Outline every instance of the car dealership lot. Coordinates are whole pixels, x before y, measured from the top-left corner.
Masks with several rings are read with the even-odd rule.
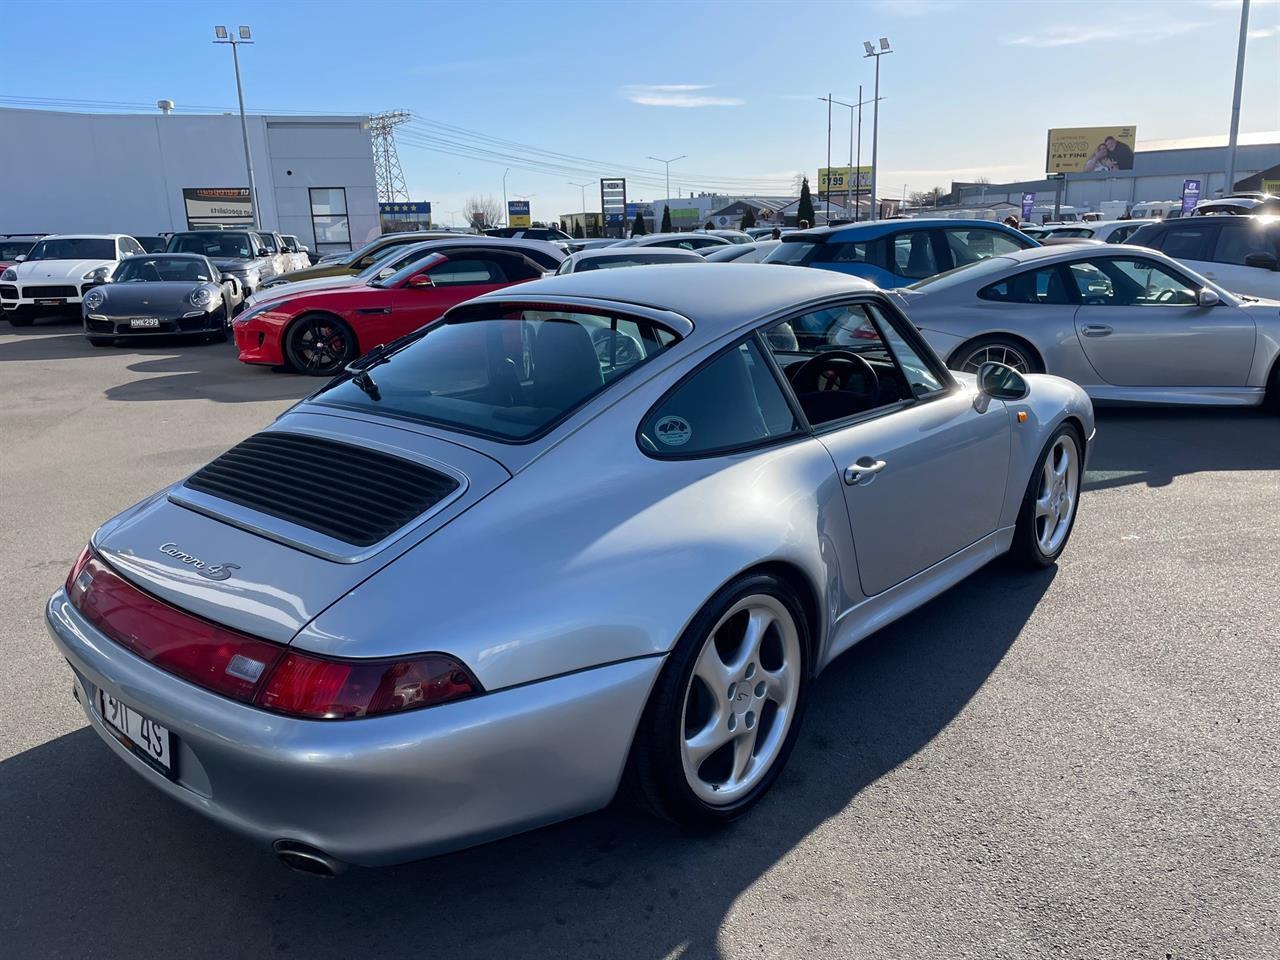
[[[1280,535],[1280,419],[1251,412],[1103,411],[1075,539],[1056,569],[1032,576],[985,571],[863,644],[820,677],[798,748],[773,794],[729,830],[700,839],[617,810],[445,858],[377,872],[355,870],[332,884],[288,873],[274,859],[160,796],[108,754],[70,697],[70,676],[45,635],[41,606],[98,522],[233,445],[318,384],[240,365],[229,345],[92,349],[72,323],[18,330],[0,325],[1,557],[6,602],[0,606],[0,811],[0,855],[10,890],[0,901],[0,941],[12,957],[206,955],[322,955],[398,955],[427,943],[435,956],[725,957],[824,956],[1268,956],[1280,952],[1274,905],[1280,898],[1280,776],[1277,543]]]

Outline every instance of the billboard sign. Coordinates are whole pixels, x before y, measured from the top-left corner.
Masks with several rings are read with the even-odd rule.
[[[530,204],[529,200],[512,200],[507,202],[507,226],[512,227],[527,227],[531,226]]]
[[[1200,200],[1201,188],[1201,181],[1197,179],[1185,179],[1182,194],[1182,205],[1181,210],[1182,216],[1189,216]]]
[[[423,201],[393,201],[379,203],[380,222],[383,232],[403,232],[427,228],[431,223],[431,203]]]
[[[1048,130],[1046,171],[1052,173],[1104,172],[1133,169],[1136,138],[1136,126],[1120,126],[1080,128],[1057,128]]]
[[[1021,209],[1021,219],[1029,222],[1032,218],[1036,194],[1032,192],[1022,194]]]
[[[225,187],[219,188],[204,187],[200,188],[183,188],[182,192],[189,229],[197,229],[213,225],[252,225],[253,219],[252,203],[249,188]]]
[[[626,223],[626,181],[621,178],[602,178],[600,182],[601,198],[601,208],[604,220],[604,231],[607,236],[625,237]]]
[[[866,192],[870,190],[871,166],[839,166],[841,167],[818,168],[818,195],[825,196],[829,189],[833,196],[853,192]],[[854,174],[856,169],[857,175],[855,180]]]

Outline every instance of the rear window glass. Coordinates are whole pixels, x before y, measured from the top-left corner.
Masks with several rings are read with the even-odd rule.
[[[427,423],[508,442],[526,441],[546,431],[596,394],[677,342],[676,334],[649,320],[609,314],[521,309],[494,304],[494,315],[470,316],[438,324],[386,360],[367,369],[374,388],[348,379],[324,390],[318,398],[319,402]]]
[[[789,241],[784,237],[782,242],[764,258],[763,262],[798,265],[802,265],[817,245],[813,242],[803,241]]]
[[[213,258],[234,259],[250,259],[255,255],[250,243],[248,234],[211,231],[203,231],[194,233],[176,234],[171,238],[168,252],[193,253]]]

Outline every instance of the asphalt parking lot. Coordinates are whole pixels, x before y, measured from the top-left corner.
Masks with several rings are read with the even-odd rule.
[[[85,726],[64,665],[43,630],[41,608],[98,522],[196,467],[264,424],[316,384],[238,365],[232,346],[166,343],[145,349],[88,347],[73,323],[16,329],[0,324],[0,654],[0,954],[3,958],[353,956],[661,958],[850,957],[1280,957],[1280,420],[1251,412],[1103,411],[1075,536],[1058,568],[1031,576],[993,566],[849,653],[819,679],[798,749],[777,787],[750,817],[715,835],[696,837],[617,809],[446,858],[324,882],[288,872],[271,857],[162,797],[126,770]]]

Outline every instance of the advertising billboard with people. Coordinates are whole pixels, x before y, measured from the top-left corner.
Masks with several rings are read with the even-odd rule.
[[[1065,128],[1050,129],[1048,133],[1046,173],[1063,173],[1102,172],[1133,169],[1136,138],[1136,126],[1111,126],[1111,127]]]

